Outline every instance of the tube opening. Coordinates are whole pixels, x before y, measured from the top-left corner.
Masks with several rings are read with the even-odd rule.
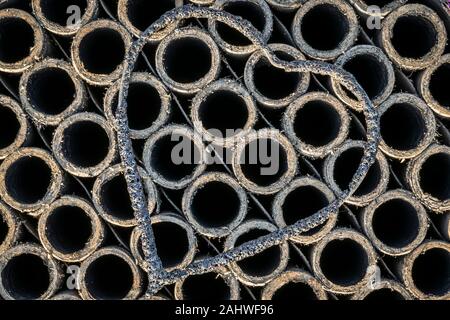
[[[358,243],[351,239],[340,239],[331,241],[324,247],[320,259],[320,266],[325,277],[332,282],[342,286],[348,286],[355,285],[364,278],[368,267],[368,256],[364,248]]]
[[[200,275],[196,275],[187,277],[184,281],[182,286],[183,298],[185,300],[212,300],[216,301],[221,300],[226,300],[230,299],[230,288],[225,281],[223,277],[214,272],[211,272]]]
[[[128,19],[134,27],[141,31],[145,30],[163,14],[168,11],[169,11],[175,7],[175,0],[161,0],[157,1],[139,0],[128,0],[127,3],[127,15]]]
[[[277,246],[273,246],[255,255],[236,262],[239,267],[245,274],[255,277],[261,277],[269,275],[275,271],[280,264],[281,258],[281,249]],[[252,229],[241,235],[236,239],[234,247],[237,247],[244,243],[249,241],[254,240],[262,236],[269,234],[270,232],[266,230],[256,229]]]
[[[371,292],[365,297],[364,296],[364,300],[373,301],[392,301],[405,300],[405,297],[400,293],[396,291],[392,290],[388,288],[380,288],[382,289],[375,290]]]
[[[375,209],[372,220],[372,226],[375,236],[382,242],[391,247],[400,248],[406,246],[416,239],[419,232],[419,219],[415,208],[409,203],[401,199],[392,199],[383,203]]]
[[[301,282],[288,282],[276,290],[272,297],[272,300],[277,301],[305,301],[318,300],[317,296],[314,291],[312,287],[305,283]]]
[[[17,201],[24,204],[33,204],[38,202],[45,197],[52,181],[52,170],[45,161],[37,157],[23,157],[11,164],[11,166],[7,169],[5,177],[5,184],[8,194]]]
[[[90,264],[87,268],[85,278],[86,285],[89,292],[95,299],[102,299],[109,300],[122,299],[127,296],[133,285],[133,272],[129,264],[122,258],[111,254],[110,254],[108,255],[104,255],[99,257]]]
[[[350,29],[348,20],[345,14],[342,12],[335,6],[331,4],[320,4],[310,9],[310,10],[304,15],[300,25],[302,35],[306,43],[316,50],[332,50],[337,48],[347,35]]]
[[[442,201],[450,200],[450,154],[442,153],[438,153],[430,156],[423,164],[420,170],[420,185],[423,191]]]
[[[110,144],[109,138],[103,127],[95,122],[89,121],[79,121],[73,123],[64,130],[63,139],[61,142],[63,146],[64,157],[70,162],[81,167],[92,167],[97,165],[105,159],[108,153]]]
[[[66,72],[68,71],[58,68],[51,67],[37,71],[30,76],[27,86],[28,97],[33,107],[44,114],[55,115],[60,114],[70,106],[76,97],[76,88],[71,76]]]
[[[175,39],[169,42],[165,50],[163,61],[165,70],[169,78],[179,83],[193,83],[205,77],[212,68],[212,57],[211,48],[202,40],[196,37],[190,36],[186,36],[186,37]]]
[[[128,191],[125,178],[121,173],[120,175],[114,176],[111,180],[105,181],[101,188],[100,197],[101,204],[106,213],[115,217],[122,220],[128,220],[134,218],[134,212],[128,195]]]
[[[162,262],[163,268],[172,268],[177,266],[182,263],[186,255],[190,251],[189,245],[190,245],[188,236],[186,230],[182,227],[172,222],[166,222],[162,221],[157,223],[153,223],[152,226],[156,244],[158,254]],[[141,241],[138,246],[141,247]]]
[[[249,1],[237,1],[235,2],[228,2],[223,5],[222,10],[229,13],[247,20],[259,31],[261,32],[264,30],[266,23],[266,19],[265,14],[261,7],[254,3]],[[229,26],[219,22],[217,22],[217,32],[222,40],[231,45],[238,46],[246,46],[251,45],[250,40],[245,37],[242,33]]]
[[[14,17],[9,17],[0,19],[0,61],[7,63],[16,63],[28,57],[35,45],[34,32],[32,28],[28,23],[28,22],[20,18]]]
[[[430,78],[429,86],[430,92],[434,99],[441,105],[449,109],[450,109],[450,92],[448,89],[448,83],[450,83],[450,63],[446,63],[439,66],[433,73]]]
[[[423,139],[427,130],[426,124],[422,114],[415,106],[407,103],[395,103],[382,114],[380,118],[380,129],[382,137],[385,143],[392,148],[398,150],[410,150],[416,148]]]
[[[68,26],[69,19],[70,15],[67,11],[69,7],[75,5],[80,9],[81,17],[83,16],[86,11],[88,5],[87,0],[41,0],[40,4],[43,15],[46,19],[57,24],[61,26]]]
[[[56,208],[48,217],[45,229],[47,239],[56,250],[65,254],[70,254],[81,250],[85,248],[92,234],[92,221],[85,211],[79,207],[66,205]]]
[[[437,39],[437,32],[435,27],[429,20],[417,15],[412,15],[410,16],[401,16],[396,21],[393,30],[392,44],[400,56],[408,58],[417,59],[424,57],[436,45]]]
[[[450,277],[450,254],[447,250],[439,248],[432,248],[417,256],[412,267],[412,276],[415,286],[421,291],[426,294],[441,295],[447,294],[450,289],[450,284],[448,280]]]
[[[48,268],[42,258],[33,254],[21,254],[10,259],[3,270],[1,277],[3,284],[3,286],[12,297],[16,299],[38,299],[47,291],[50,285],[50,276]]]
[[[369,6],[376,5],[380,7],[383,7],[395,1],[389,0],[364,0],[363,2]]]
[[[323,146],[328,144],[335,140],[338,136],[342,125],[341,118],[339,114],[332,105],[324,101],[316,100],[314,101],[310,101],[296,111],[293,121],[294,131],[299,140],[307,144],[317,147]]]
[[[20,122],[18,121],[16,113],[12,109],[0,106],[0,149],[6,148],[13,144],[17,137],[19,133],[20,129]]]
[[[80,59],[85,69],[89,72],[96,74],[109,74],[115,71],[120,66],[124,59],[126,50],[124,42],[119,32],[113,29],[105,28],[97,28],[99,29],[94,29],[84,36],[79,45],[79,53]]]

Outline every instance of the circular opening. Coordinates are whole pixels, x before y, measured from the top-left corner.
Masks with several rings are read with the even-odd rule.
[[[405,299],[402,294],[396,291],[392,290],[388,288],[383,288],[381,289],[375,290],[369,293],[364,299],[364,300],[373,301],[390,301],[405,300]]]
[[[7,236],[10,228],[6,220],[0,212],[0,246],[3,244],[6,239]]]
[[[104,128],[96,122],[82,120],[77,122],[73,123],[64,130],[63,139],[61,142],[63,144],[62,148],[65,158],[70,162],[80,167],[92,167],[97,165],[105,159],[108,153],[110,144],[109,138]]]
[[[297,89],[302,78],[301,74],[297,72],[287,72],[283,69],[275,67],[268,61],[266,57],[262,56],[255,65],[253,72],[253,77],[256,90],[269,99],[283,99],[296,92]],[[283,52],[277,51],[276,54],[281,60],[290,62],[295,59],[290,54]]]
[[[352,147],[339,154],[335,162],[333,173],[334,179],[341,190],[347,189],[355,172],[360,164],[364,152],[362,147]],[[378,161],[376,161],[370,168],[365,178],[353,195],[357,197],[363,196],[375,190],[379,184],[381,179],[381,169]]]
[[[18,62],[28,57],[35,45],[34,33],[32,27],[23,19],[15,17],[9,17],[0,19],[0,61],[10,64]]]
[[[420,170],[420,185],[423,191],[442,201],[447,201],[450,197],[450,154],[442,153],[436,153],[438,154],[431,155],[423,164]]]
[[[126,50],[125,45],[120,33],[114,29],[104,28],[99,28],[93,30],[84,36],[79,45],[79,53],[80,59],[85,69],[89,72],[96,74],[109,74],[115,71],[122,63],[124,59]]]
[[[164,268],[172,268],[177,266],[182,263],[189,250],[189,239],[185,229],[177,224],[170,222],[166,222],[153,223],[152,226],[156,244],[158,254],[162,262]]]
[[[401,248],[408,245],[417,238],[419,230],[419,219],[415,208],[409,203],[401,199],[392,199],[383,203],[375,209],[373,216],[372,225],[373,231],[375,235],[380,241],[388,246],[396,248]]]
[[[31,104],[37,111],[51,115],[56,115],[61,113],[71,105],[77,94],[75,85],[69,74],[64,70],[59,68],[49,67],[35,72],[31,75],[27,84],[27,92],[28,98]]]
[[[244,128],[249,117],[249,114],[245,100],[233,91],[225,90],[218,90],[208,95],[201,103],[198,111],[200,120],[204,128],[211,131],[218,130],[220,131],[222,137],[228,137],[234,135],[235,131]]]
[[[5,173],[5,185],[8,193],[15,201],[25,204],[32,204],[36,203],[45,197],[52,181],[52,173],[51,169],[45,161],[40,158],[34,157],[23,157],[12,163]]]
[[[450,63],[445,63],[438,67],[432,75],[431,74],[429,85],[430,92],[434,99],[441,105],[449,109],[450,109],[450,92],[447,84],[450,83]]]
[[[339,8],[331,4],[321,4],[316,6],[315,6],[305,13],[301,22],[301,31],[303,38],[308,45],[317,50],[331,50],[336,49],[345,38],[349,32],[349,22],[345,14],[339,10]]]
[[[4,268],[0,278],[1,278],[3,286],[9,294],[15,299],[23,299],[27,300],[40,298],[48,289],[50,284],[50,276],[48,268],[45,263],[40,257],[33,254],[21,254],[10,259]]]
[[[191,207],[192,213],[198,223],[205,227],[214,228],[227,226],[237,218],[241,204],[237,191],[227,184],[217,181],[212,181],[197,189],[193,197]]]
[[[222,10],[236,16],[238,16],[249,21],[258,31],[263,32],[266,24],[265,14],[260,6],[256,4],[249,1],[238,1],[234,2],[229,2],[224,4]],[[243,46],[252,45],[249,39],[245,37],[242,33],[231,27],[221,22],[217,22],[216,29],[218,34],[223,41],[231,45],[238,46]]]
[[[236,263],[242,271],[244,273],[251,276],[256,277],[261,277],[269,275],[273,273],[277,268],[280,264],[281,258],[281,249],[277,246],[273,246],[251,257],[236,262]],[[257,239],[262,236],[269,234],[270,232],[266,230],[255,229],[251,229],[237,238],[234,247],[237,247],[246,242]]]
[[[272,139],[260,138],[251,141],[246,145],[242,153],[240,161],[243,174],[248,180],[260,186],[266,187],[278,182],[288,170],[287,154],[283,147],[276,141]]]
[[[277,289],[273,295],[271,300],[278,301],[293,301],[291,302],[318,300],[316,295],[312,287],[304,283],[300,282],[288,282],[281,287]]]
[[[175,134],[165,135],[153,143],[150,161],[150,165],[154,171],[168,181],[179,181],[193,174],[197,166],[200,162],[201,157],[201,153],[199,149],[189,137],[179,134]]]
[[[320,260],[320,266],[325,277],[332,282],[341,286],[350,286],[356,284],[364,278],[368,267],[368,257],[366,252],[360,244],[351,239],[340,239],[331,241],[324,248]]]
[[[228,300],[230,297],[230,289],[224,279],[216,273],[210,272],[200,275],[196,275],[187,277],[184,281],[182,286],[183,296],[184,300],[212,300],[216,301],[221,300]]]
[[[164,68],[169,78],[178,83],[193,83],[205,77],[212,68],[212,55],[211,48],[202,40],[196,37],[190,36],[186,36],[182,38],[175,39],[169,42],[165,50],[163,60],[164,64]]]
[[[397,150],[410,150],[416,148],[424,138],[427,129],[426,124],[420,111],[413,105],[406,103],[396,103],[390,107],[381,115],[380,122],[380,129],[382,137],[385,143],[390,147]]]
[[[419,255],[413,263],[412,272],[412,277],[417,288],[425,294],[442,295],[447,294],[450,289],[450,254],[447,250],[439,248],[432,248]]]
[[[391,42],[393,46],[400,56],[407,58],[418,59],[424,57],[435,45],[437,41],[437,32],[433,24],[428,20],[420,16],[414,15],[402,16],[396,20],[393,30],[393,36]]]
[[[133,273],[129,264],[122,258],[112,254],[107,254],[99,257],[88,266],[86,271],[85,280],[86,286],[90,294],[96,299],[112,300],[125,298],[131,289],[133,284]]]
[[[324,101],[316,100],[308,102],[296,111],[293,122],[294,131],[298,139],[307,144],[317,147],[325,146],[335,140],[339,134],[342,124],[340,115],[332,105]]]
[[[64,27],[69,26],[73,21],[72,15],[75,13],[80,13],[80,20],[86,11],[87,7],[87,0],[41,0],[40,2],[41,8],[43,15],[46,19],[59,25]]]
[[[157,89],[147,83],[139,82],[132,82],[130,85],[127,100],[127,115],[130,129],[135,130],[144,130],[152,126],[153,124],[158,118],[161,112],[162,104],[161,98]],[[118,93],[117,91],[112,102],[112,112],[115,116],[118,104]]]
[[[0,150],[9,147],[15,141],[20,130],[20,124],[15,113],[12,109],[5,107],[0,106]]]
[[[127,1],[127,15],[129,20],[134,27],[141,31],[145,30],[155,21],[163,14],[175,7],[175,1],[173,0],[147,1],[149,0],[135,0],[131,1]]]
[[[65,205],[54,209],[48,217],[45,229],[46,236],[48,240],[55,249],[64,254],[72,254],[85,248],[92,234],[92,223],[90,218],[84,210],[78,207]]]
[[[100,197],[101,204],[104,211],[108,214],[118,219],[123,220],[129,220],[134,218],[134,212],[132,208],[131,202],[128,195],[128,191],[126,181],[124,175],[120,174],[107,181],[101,186]]]

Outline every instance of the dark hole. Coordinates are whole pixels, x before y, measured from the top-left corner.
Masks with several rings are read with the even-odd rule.
[[[247,1],[239,1],[235,2],[229,2],[224,5],[222,10],[229,13],[247,20],[259,31],[263,33],[266,22],[262,9],[257,5],[251,2]],[[217,21],[217,32],[222,40],[229,44],[236,46],[246,46],[251,44],[250,40],[248,39],[240,32],[231,27]]]
[[[291,302],[305,301],[318,300],[316,295],[312,287],[304,283],[300,282],[288,282],[278,289],[273,295],[272,300],[277,301],[293,301]]]
[[[48,68],[36,72],[30,77],[27,85],[28,97],[30,100],[32,106],[38,111],[51,115],[55,115],[59,114],[68,108],[74,100],[76,95],[76,89],[71,77],[65,70],[57,68]]]
[[[318,100],[307,102],[303,107],[297,110],[293,123],[295,135],[302,141],[307,144],[318,147],[326,145],[336,139],[339,134],[342,123],[341,122],[341,118],[338,112],[329,103]]]
[[[168,181],[178,181],[188,176],[192,175],[200,161],[200,151],[198,148],[190,138],[182,135],[174,134],[164,136],[154,143],[150,163],[152,168]]]
[[[64,130],[63,147],[64,156],[65,156],[67,160],[80,167],[92,167],[97,165],[103,161],[107,155],[110,143],[109,138],[103,127],[94,122],[88,121],[79,121],[71,125]]]
[[[424,162],[422,167],[420,171],[420,185],[423,191],[442,201],[450,200],[450,154],[438,153],[431,156]]]
[[[358,243],[350,239],[346,239],[342,240],[334,240],[328,243],[323,250],[320,260],[320,265],[325,276],[328,279],[334,283],[343,286],[350,286],[356,284],[364,278],[368,267],[368,257],[363,247]]]
[[[90,218],[84,210],[78,207],[72,206],[64,206],[55,209],[48,217],[45,231],[48,239],[54,248],[65,254],[69,254],[84,249],[92,234],[92,224]]]
[[[4,287],[13,298],[27,300],[40,298],[48,289],[50,284],[50,276],[49,271],[44,261],[40,257],[33,254],[21,254],[8,261],[0,277]]]
[[[226,90],[220,90],[214,92],[206,97],[202,102],[199,108],[199,117],[205,129],[209,130],[211,129],[220,131],[223,137],[230,136],[229,131],[227,135],[227,131],[243,129],[248,119],[249,115],[245,101],[240,96],[234,92]]]
[[[339,155],[336,160],[333,175],[337,184],[341,190],[346,190],[350,184],[351,180],[361,161],[363,154],[363,147],[353,147],[346,150]],[[376,161],[370,168],[368,173],[354,194],[354,196],[362,196],[374,191],[380,182],[381,176],[381,169],[378,161]]]
[[[142,0],[131,0],[127,2],[127,12],[128,18],[134,27],[141,31],[145,30],[164,13],[174,8],[175,6],[175,0],[160,0],[156,1]]]
[[[435,72],[431,76],[429,86],[430,92],[434,99],[441,105],[449,109],[450,109],[450,90],[448,90],[448,85],[450,82],[450,63],[446,63],[438,67]]]
[[[107,214],[111,215],[118,219],[125,220],[134,219],[134,214],[129,197],[128,191],[126,183],[125,178],[122,173],[119,175],[115,176],[110,180],[103,184],[101,190],[101,195],[100,197],[102,205]]]
[[[13,17],[3,18],[0,21],[0,60],[4,63],[10,63],[10,64],[18,62],[28,57],[35,44],[34,33],[30,25],[24,19]]]
[[[52,172],[46,162],[39,158],[35,157],[23,157],[16,161],[7,169],[5,177],[5,183],[8,194],[17,201],[24,204],[33,204],[41,200],[46,195],[52,179]]]
[[[183,296],[185,300],[212,300],[216,301],[221,300],[228,300],[230,297],[230,289],[223,278],[216,273],[212,272],[206,274],[190,276],[186,278],[182,286]]]
[[[424,253],[419,255],[414,262],[412,269],[412,276],[415,284],[418,289],[426,294],[442,295],[447,294],[450,289],[450,254],[447,250],[439,248],[433,248],[428,250]]]
[[[169,268],[174,267],[181,263],[189,251],[189,240],[185,229],[177,224],[170,222],[157,222],[159,223],[152,224],[157,250],[162,262],[164,268]]]
[[[420,143],[424,137],[426,130],[426,125],[422,115],[416,107],[406,103],[399,103],[393,105],[382,114],[380,120],[380,128],[383,139],[387,145],[397,150],[410,150],[416,148]]]
[[[364,0],[363,2],[369,6],[376,5],[380,7],[381,8],[388,4],[389,4],[395,1],[389,0]]]
[[[417,237],[419,225],[419,220],[415,208],[409,203],[401,199],[392,199],[382,204],[375,210],[372,223],[375,236],[388,246],[397,248],[401,248],[409,244]]]
[[[336,6],[329,4],[322,4],[314,7],[306,13],[303,17],[301,25],[301,31],[303,38],[308,45],[317,50],[331,50],[336,49],[345,38],[349,31],[349,22],[347,18]]]
[[[2,107],[0,104],[0,149],[4,149],[14,143],[20,130],[20,124],[14,111],[6,107]]]
[[[80,59],[86,70],[89,72],[97,74],[109,74],[115,71],[123,61],[125,56],[125,51],[126,51],[124,42],[119,32],[115,30],[106,28],[99,28],[92,31],[85,36],[80,43],[79,50]]]
[[[236,190],[223,182],[213,181],[198,189],[193,197],[192,206],[192,212],[197,221],[202,225],[206,227],[212,227],[216,228],[225,226],[231,223],[238,216],[240,207],[240,200]]]
[[[148,84],[140,82],[132,82],[130,85],[127,101],[127,112],[129,124],[129,127],[134,130],[143,130],[149,128],[157,119],[161,111],[161,99],[157,90],[152,86]],[[112,102],[112,111],[115,116],[118,103],[118,92]]]
[[[281,249],[277,246],[273,246],[251,257],[242,260],[237,262],[237,264],[245,274],[256,277],[260,277],[269,275],[276,270],[276,268],[280,265],[281,255]],[[235,248],[246,242],[257,239],[262,236],[269,234],[270,232],[266,230],[254,229],[249,231],[238,237],[235,243]]]
[[[68,10],[70,6],[77,6],[79,9],[81,14],[80,18],[83,16],[87,8],[87,0],[41,0],[40,2],[43,14],[45,18],[61,26],[68,26],[68,23],[72,23],[71,15],[75,14],[73,10]]]
[[[86,285],[91,295],[96,299],[114,300],[125,298],[131,289],[133,281],[133,273],[129,264],[122,258],[112,254],[99,257],[88,266],[85,277]]]
[[[431,22],[421,17],[413,15],[415,16],[405,16],[399,17],[394,26],[393,33],[392,44],[399,55],[407,58],[418,59],[424,57],[433,48],[436,43],[437,37],[437,33],[435,28]]]
[[[253,140],[246,145],[241,156],[241,166],[244,177],[260,186],[269,186],[280,180],[287,171],[288,167],[286,151],[284,149],[278,142],[272,139],[263,138],[259,139]]]
[[[9,231],[9,227],[7,222],[6,220],[0,212],[0,247],[6,239],[7,236]]]
[[[382,288],[382,289],[371,291],[364,299],[364,300],[373,301],[390,301],[405,300],[405,298],[399,292],[392,290],[388,288]]]
[[[164,60],[164,67],[169,78],[179,83],[192,83],[201,79],[206,76],[211,69],[212,65],[212,55],[211,50],[206,43],[198,38],[188,36],[183,38],[175,39],[168,44],[163,58]]]

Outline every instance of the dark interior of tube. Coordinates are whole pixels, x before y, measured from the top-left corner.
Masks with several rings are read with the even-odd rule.
[[[392,199],[382,204],[376,208],[373,217],[372,225],[375,236],[382,242],[388,246],[397,248],[401,248],[411,243],[417,237],[419,226],[419,219],[415,208],[409,203],[401,199]]]
[[[89,293],[96,299],[113,300],[125,298],[131,289],[133,282],[133,273],[129,264],[122,258],[112,254],[108,254],[100,257],[95,260],[87,267],[85,281]]]
[[[272,296],[272,300],[277,301],[288,301],[292,302],[305,301],[318,300],[318,299],[312,287],[302,282],[288,282],[278,289]]]
[[[417,107],[407,103],[397,103],[399,104],[394,104],[383,113],[380,118],[380,131],[383,139],[387,145],[396,150],[410,150],[417,147],[425,136],[427,128],[423,115]]]
[[[43,14],[46,19],[59,25],[64,27],[68,26],[72,23],[74,23],[73,19],[70,19],[71,16],[79,13],[81,18],[85,13],[87,8],[88,0],[41,0],[40,2]],[[72,8],[71,6],[77,6]]]
[[[81,41],[79,47],[79,55],[82,63],[87,71],[96,74],[109,74],[113,72],[121,65],[124,60],[126,51],[124,41],[118,31],[108,28],[98,28],[85,35],[85,36]]]
[[[212,300],[216,301],[221,300],[228,300],[230,297],[230,289],[223,277],[213,272],[197,275],[190,276],[185,279],[182,287],[183,297],[186,300]]]
[[[394,26],[393,31],[393,38],[390,40],[393,46],[400,56],[407,58],[419,59],[425,56],[435,46],[437,39],[437,32],[433,24],[428,20],[422,17],[415,15],[411,15],[409,16],[405,16],[399,17]]]
[[[84,210],[79,207],[73,206],[62,206],[57,208],[49,215],[45,229],[46,237],[55,249],[65,254],[68,254],[76,252],[85,248],[87,243],[92,235],[92,223],[90,218]]]
[[[450,154],[442,153],[438,153],[431,156],[424,162],[422,167],[420,171],[420,185],[423,191],[442,201],[450,200]]]
[[[342,124],[341,117],[334,107],[325,101],[315,100],[306,103],[302,108],[298,109],[294,116],[293,123],[294,131],[298,139],[307,144],[316,147],[324,146],[334,141],[338,137]]]
[[[380,7],[383,7],[388,4],[395,2],[396,1],[390,0],[363,0],[363,2],[369,6],[376,5]]]
[[[7,236],[10,228],[6,220],[3,216],[0,210],[0,247],[6,239]]]
[[[5,177],[5,184],[8,194],[17,201],[24,204],[32,204],[36,203],[44,198],[52,181],[52,173],[50,168],[44,160],[36,157],[23,157],[16,161],[7,169]]]
[[[0,61],[4,63],[15,63],[27,58],[30,54],[31,49],[35,46],[34,32],[30,25],[23,19],[16,17],[0,18]]]
[[[76,89],[71,77],[65,70],[53,67],[51,68],[41,69],[40,71],[33,73],[29,79],[27,86],[27,90],[28,98],[31,104],[36,110],[49,115],[55,115],[59,114],[68,108],[73,102],[76,96]]]
[[[72,124],[64,130],[63,139],[63,152],[66,160],[80,167],[92,167],[97,165],[105,159],[109,151],[110,143],[107,133],[104,128],[95,122],[89,121],[79,121]]]
[[[449,280],[450,276],[450,251],[440,248],[433,248],[428,250],[424,253],[419,255],[414,262],[412,270],[412,276],[414,283],[419,290],[426,294],[443,295],[447,294],[450,289],[450,284]]]
[[[435,72],[432,75],[430,79],[429,86],[430,92],[433,98],[441,105],[449,109],[450,109],[450,90],[448,90],[448,83],[450,83],[450,63],[445,63],[437,68]]]
[[[182,227],[177,224],[170,222],[160,222],[152,224],[158,254],[162,262],[164,268],[169,268],[177,266],[182,262],[189,250],[189,241],[187,231]]]
[[[363,279],[366,273],[368,266],[368,257],[366,252],[360,244],[350,239],[345,239],[343,240],[334,240],[328,243],[323,250],[319,262],[324,275],[328,279],[337,285],[346,286],[354,285]]]
[[[0,105],[0,150],[5,148],[9,146],[14,143],[20,130],[20,124],[14,111],[11,109]]]
[[[132,24],[136,28],[141,31],[145,30],[164,13],[174,8],[175,6],[175,0],[160,0],[156,1],[142,0],[128,0],[127,3],[127,15],[129,20]]]
[[[134,218],[134,214],[128,194],[128,191],[126,183],[125,178],[122,173],[107,181],[103,184],[101,188],[100,199],[102,206],[106,213],[118,219],[123,220],[128,220]]]
[[[343,12],[340,11],[336,6],[329,4],[320,4],[310,9],[303,17],[301,24],[301,31],[304,41],[314,49],[323,51],[336,49],[348,34],[350,28],[348,19]]]
[[[40,298],[48,289],[50,285],[50,276],[48,268],[43,260],[39,256],[32,254],[21,254],[8,261],[2,273],[0,278],[5,289],[14,299],[22,299],[27,300]]]
[[[248,275],[256,277],[260,277],[269,275],[276,270],[280,263],[281,259],[281,249],[277,246],[273,246],[251,257],[242,260],[237,262],[237,265],[241,268],[242,272]],[[246,242],[257,239],[262,236],[269,234],[270,232],[266,230],[252,229],[238,237],[235,243],[235,248]]]
[[[364,300],[373,301],[392,301],[405,300],[405,297],[400,293],[396,291],[392,290],[388,288],[383,288],[381,289],[375,290],[369,293],[364,299]]]

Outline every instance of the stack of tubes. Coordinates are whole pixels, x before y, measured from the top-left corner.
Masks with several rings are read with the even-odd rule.
[[[450,17],[440,1],[292,0],[10,0],[0,4],[0,299],[151,299],[338,300],[342,299],[371,300],[450,299],[450,59]],[[314,60],[327,62],[351,73],[366,92],[379,114],[381,140],[375,161],[360,186],[324,224],[256,254],[205,273],[182,278],[151,296],[146,295],[147,269],[138,223],[133,211],[119,154],[116,113],[126,57],[133,41],[165,12],[186,4],[219,9],[248,20],[257,29],[268,46],[281,60]],[[291,225],[329,205],[348,186],[363,155],[367,135],[362,103],[335,78],[309,73],[289,72],[274,66],[242,33],[216,20],[190,18],[173,23],[149,37],[133,71],[127,101],[130,135],[158,253],[165,271],[185,268],[202,258],[214,256]],[[189,161],[173,161],[181,140],[189,144]],[[251,154],[263,147],[270,160]]]

